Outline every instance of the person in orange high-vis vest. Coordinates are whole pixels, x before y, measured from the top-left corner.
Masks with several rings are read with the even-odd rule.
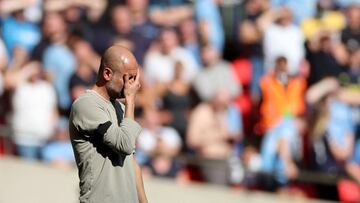
[[[301,139],[296,120],[305,111],[304,96],[306,85],[305,78],[289,76],[287,70],[287,61],[285,57],[277,57],[274,71],[263,77],[260,82],[260,87],[262,92],[261,117],[261,124],[264,132],[264,136],[261,144],[262,172],[269,175],[270,180],[275,181],[276,185],[280,186],[286,186],[289,180],[297,177],[298,173],[296,162],[301,160]]]
[[[306,87],[306,82],[304,78],[300,77],[289,77],[287,71],[287,60],[283,57],[279,57],[276,61],[276,65],[275,70],[271,73],[263,77],[260,82],[260,86],[262,94],[261,115],[261,125],[264,131],[265,131],[275,126],[280,122],[283,117],[289,116],[293,116],[295,117],[301,115],[305,110],[304,98],[304,94]]]

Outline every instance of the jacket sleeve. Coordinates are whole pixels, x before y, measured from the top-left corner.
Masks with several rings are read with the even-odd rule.
[[[105,144],[118,153],[132,154],[134,152],[136,140],[141,131],[141,126],[135,121],[131,119],[124,118],[119,126],[115,123],[111,123],[108,113],[104,108],[93,101],[86,101],[86,105],[82,104],[83,102],[74,103],[72,110],[72,122],[75,127],[79,132],[83,132],[82,135],[90,140],[94,136],[100,136],[100,140]]]

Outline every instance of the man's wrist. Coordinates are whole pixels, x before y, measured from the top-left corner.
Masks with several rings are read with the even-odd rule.
[[[127,118],[134,119],[134,115],[135,103],[135,98],[130,97],[126,97],[128,98],[125,98],[125,117]]]
[[[135,103],[135,98],[133,97],[125,97],[125,105],[130,105]]]

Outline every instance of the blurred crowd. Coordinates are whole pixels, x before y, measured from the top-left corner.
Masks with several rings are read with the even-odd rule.
[[[121,0],[0,0],[0,154],[16,154],[25,159],[40,160],[62,167],[72,166],[74,160],[67,127],[71,103],[94,84],[102,53],[108,47],[114,44],[126,47],[134,53],[141,67],[142,90],[137,97],[136,118],[144,128],[138,139],[136,156],[146,175],[169,177],[182,181],[201,181],[257,189],[279,191],[298,181],[303,170],[350,178],[359,186],[360,179],[360,0],[354,0]]]

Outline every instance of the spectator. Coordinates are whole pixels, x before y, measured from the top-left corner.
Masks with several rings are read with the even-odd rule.
[[[341,164],[348,159],[351,155],[354,143],[354,131],[351,112],[349,106],[341,102],[337,101],[333,101],[332,102],[330,98],[329,110],[329,114],[327,130],[327,138],[329,142],[330,147],[330,151],[337,162]]]
[[[231,72],[230,64],[221,59],[219,54],[217,50],[213,47],[209,46],[202,47],[201,53],[203,61],[205,68],[199,73],[195,79],[193,84],[194,88],[200,97],[204,101],[209,101],[219,90],[224,88],[228,89],[231,98],[233,98],[239,94],[241,90],[234,77]]]
[[[196,22],[193,19],[189,18],[181,22],[179,26],[180,36],[182,44],[183,47],[188,50],[189,54],[190,52],[196,60],[199,66],[201,65],[200,47],[198,38],[197,33],[197,26]]]
[[[342,12],[338,10],[336,6],[334,1],[323,0],[317,2],[317,11],[316,15],[313,16],[303,20],[301,23],[301,27],[303,31],[306,38],[310,39],[319,32],[327,31],[336,33],[340,31],[345,27],[346,23],[345,17]]]
[[[164,93],[162,97],[163,105],[163,109],[162,111],[166,116],[165,124],[168,124],[179,132],[183,142],[186,143],[185,139],[187,124],[187,119],[190,108],[191,97],[190,96],[190,84],[182,79],[181,80],[181,76],[183,71],[183,65],[179,62],[175,64],[175,71],[173,80],[166,84],[166,88]]]
[[[41,66],[38,62],[30,62],[19,71],[18,77],[23,78],[17,85],[12,100],[13,108],[12,127],[17,154],[27,159],[39,159],[40,155],[41,149],[53,134],[57,117],[56,102],[56,94],[51,84],[43,79],[43,74]]]
[[[276,185],[281,186],[286,185],[289,179],[293,179],[297,176],[298,170],[295,161],[299,160],[301,156],[300,139],[299,134],[300,130],[297,124],[301,123],[299,118],[305,111],[304,97],[305,85],[305,80],[300,77],[291,77],[288,72],[287,58],[283,57],[278,57],[276,60],[276,64],[273,73],[269,73],[262,78],[260,86],[261,88],[263,101],[261,105],[261,122],[265,128],[265,135],[263,139],[261,147],[262,167],[262,171],[270,174],[274,176]]]
[[[143,116],[144,120],[143,121],[144,128],[139,137],[137,143],[138,148],[137,157],[139,164],[144,166],[145,168],[149,170],[152,175],[162,176],[169,177],[176,177],[180,169],[179,162],[174,158],[179,154],[182,144],[181,139],[179,135],[176,130],[170,127],[166,127],[161,125],[160,118],[160,112],[156,109],[145,109]]]
[[[18,68],[22,67],[25,63],[30,53],[40,39],[41,36],[38,27],[34,24],[26,20],[23,11],[25,5],[21,4],[20,6],[13,10],[10,15],[3,17],[2,30],[1,34],[3,38],[8,54],[9,62],[11,64],[11,68]],[[18,1],[13,3],[19,3]]]
[[[159,42],[160,50],[156,50],[149,52],[145,58],[144,65],[144,70],[146,79],[149,84],[163,83],[171,81],[174,76],[175,66],[176,62],[181,62],[184,67],[184,71],[182,77],[185,81],[189,82],[193,80],[196,75],[198,71],[198,67],[196,62],[193,56],[184,48],[180,47],[177,34],[174,29],[167,28],[161,31]]]
[[[351,112],[349,105],[340,99],[340,88],[338,82],[333,78],[327,78],[312,86],[307,93],[307,99],[310,104],[317,104],[316,115],[312,135],[314,138],[314,148],[317,167],[319,170],[331,173],[343,173],[345,164],[349,159],[353,151],[354,141],[354,127]]]
[[[73,73],[75,69],[76,64],[76,60],[73,54],[67,45],[68,35],[67,28],[63,16],[59,13],[54,12],[50,13],[46,13],[44,17],[47,24],[51,24],[48,26],[54,28],[51,32],[50,37],[50,44],[45,50],[43,54],[43,64],[45,68],[51,75],[53,83],[57,92],[58,97],[59,113],[63,116],[68,116],[71,102],[68,86],[70,78]]]
[[[92,48],[90,44],[86,41],[80,38],[73,36],[71,42],[71,46],[78,63],[77,62],[77,67],[75,71],[70,78],[69,83],[69,89],[72,101],[74,101],[82,94],[88,89],[90,89],[95,83],[96,79],[96,75],[100,62],[100,58]]]
[[[167,27],[176,26],[185,19],[186,19],[192,16],[192,11],[191,7],[187,4],[185,0],[151,0],[149,1],[150,5],[150,11],[149,16],[152,21],[156,24],[158,25]]]
[[[46,11],[43,17],[42,24],[41,22],[42,32],[42,37],[38,44],[35,47],[32,52],[31,57],[34,60],[39,60],[39,61],[43,60],[43,56],[45,51],[51,44],[55,42],[56,43],[60,42],[62,43],[66,42],[68,35],[68,29],[63,17],[62,17],[60,13],[55,12],[51,11]]]
[[[132,23],[132,31],[136,37],[133,41],[134,45],[134,53],[140,65],[143,65],[143,62],[145,54],[148,50],[153,42],[155,41],[159,34],[160,30],[150,19],[147,12],[148,0],[127,0],[127,4],[130,10],[131,17]]]
[[[349,7],[348,7],[346,12],[347,18],[348,23],[346,27],[342,30],[341,35],[341,39],[342,43],[344,43],[348,50],[348,51],[353,52],[357,51],[360,47],[360,5],[355,4]]]
[[[189,123],[186,140],[189,149],[193,151],[197,157],[201,173],[205,181],[212,183],[219,184],[239,183],[241,180],[242,172],[238,151],[239,151],[238,147],[242,137],[242,122],[240,113],[235,106],[231,104],[231,96],[227,89],[219,89],[209,101],[200,103],[190,114]]]
[[[250,86],[251,96],[255,99],[260,96],[259,80],[263,76],[264,72],[263,48],[262,37],[262,31],[259,25],[259,21],[264,15],[266,8],[264,1],[255,0],[251,0],[246,3],[245,7],[247,16],[246,16],[245,20],[239,23],[236,42],[238,42],[238,57],[234,64],[238,61],[244,58],[249,59],[251,63],[251,67],[252,77]]]
[[[63,168],[70,168],[75,162],[74,156],[70,140],[69,141],[68,123],[67,119],[60,119],[57,124],[55,135],[52,140],[46,144],[42,150],[41,149],[42,158],[44,161],[56,167]]]
[[[292,23],[292,13],[287,7],[283,7],[278,10],[278,18],[276,19],[276,23],[274,23],[265,29],[264,34],[264,46],[265,64],[265,68],[267,68],[267,71],[274,66],[276,58],[280,56],[285,56],[288,61],[289,70],[288,71],[290,75],[295,75],[299,73],[299,67],[301,62],[304,58],[304,38],[301,29]]]
[[[55,7],[47,10],[61,12],[66,22],[68,27],[69,33],[77,33],[79,34],[88,40],[90,40],[98,36],[94,35],[94,28],[97,24],[105,9],[107,4],[107,0],[96,0],[92,1],[82,0],[74,0],[65,2],[61,2],[61,3],[56,0],[47,0],[45,7],[49,7],[49,4],[56,4],[52,7]],[[58,4],[58,9],[55,5]]]
[[[324,78],[329,76],[338,77],[340,73],[344,72],[344,68],[348,61],[348,54],[346,50],[344,45],[338,42],[334,39],[330,33],[326,32],[322,32],[315,36],[309,42],[309,50],[307,58],[308,58],[310,65],[310,72],[308,80],[309,86],[319,81]]]
[[[257,0],[250,0],[245,3],[244,7],[245,11],[243,15],[243,19],[238,23],[233,26],[235,31],[233,39],[236,43],[227,46],[234,46],[234,51],[230,54],[234,53],[234,60],[232,62],[232,71],[243,88],[242,94],[235,99],[237,105],[241,111],[244,121],[244,128],[247,135],[253,134],[252,130],[254,125],[257,121],[258,115],[258,108],[261,94],[260,89],[259,82],[264,73],[263,35],[263,19],[268,17],[267,16],[270,11],[269,6],[269,1]]]
[[[219,53],[223,52],[225,38],[224,36],[224,32],[222,24],[220,12],[218,6],[218,4],[221,2],[217,0],[199,0],[195,2],[194,8],[195,16],[199,25],[199,31],[200,37],[204,45],[205,44],[209,44],[215,48],[216,48]]]
[[[127,6],[121,5],[116,5],[111,8],[111,27],[105,26],[101,26],[95,29],[95,33],[92,43],[96,51],[101,54],[105,51],[105,49],[112,45],[116,39],[120,38],[129,39],[133,42],[133,37],[135,37],[132,32],[132,26],[130,12]]]
[[[216,159],[226,159],[231,153],[234,147],[229,143],[240,140],[242,133],[241,117],[239,111],[231,103],[231,96],[227,89],[218,89],[209,101],[201,103],[193,110],[190,116],[187,134],[187,145],[194,150],[198,156],[205,158]]]

